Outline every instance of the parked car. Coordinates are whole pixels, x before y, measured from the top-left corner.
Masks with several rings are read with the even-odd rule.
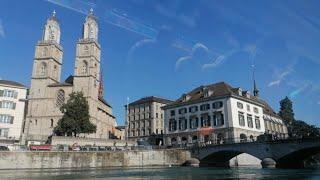
[[[0,151],[9,151],[9,148],[7,146],[1,145],[0,146]]]

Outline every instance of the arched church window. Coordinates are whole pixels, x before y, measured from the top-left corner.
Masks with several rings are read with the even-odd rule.
[[[44,62],[42,62],[40,68],[40,76],[45,76],[46,74],[46,63]]]
[[[65,101],[65,92],[63,90],[59,90],[57,95],[56,104],[58,107],[62,106]]]
[[[81,68],[81,73],[82,75],[86,75],[88,72],[88,63],[85,61],[84,60]]]

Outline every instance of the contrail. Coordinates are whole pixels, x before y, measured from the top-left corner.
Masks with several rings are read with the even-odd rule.
[[[111,24],[125,29],[141,35],[149,38],[154,39],[157,37],[159,32],[154,28],[148,25],[139,22],[135,20],[134,19],[124,15],[115,10],[111,10],[106,8],[95,12],[99,18],[100,16],[103,21],[104,21]],[[88,13],[90,8],[94,8],[98,6],[97,5],[94,1],[85,2],[81,0],[44,0],[46,1],[57,5],[77,12],[82,14],[86,14]],[[100,12],[104,12],[102,14],[98,13]]]

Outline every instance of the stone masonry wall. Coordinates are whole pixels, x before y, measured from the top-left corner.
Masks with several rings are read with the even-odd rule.
[[[47,168],[90,168],[113,167],[132,167],[155,166],[181,165],[190,158],[190,152],[183,150],[146,150],[144,151],[121,151],[99,152],[38,152],[0,152],[0,169],[23,169],[28,168],[32,169]]]

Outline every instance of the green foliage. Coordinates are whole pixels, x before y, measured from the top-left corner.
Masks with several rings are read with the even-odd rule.
[[[303,121],[299,120],[294,120],[290,127],[291,127],[291,132],[293,137],[318,137],[320,136],[320,132],[319,132],[318,128],[312,125],[310,125]]]
[[[286,124],[288,129],[288,133],[290,137],[316,137],[320,136],[320,132],[318,128],[312,125],[310,125],[305,122],[301,120],[295,120],[294,115],[293,108],[293,104],[291,100],[287,97],[286,97],[280,101],[280,107],[279,116],[283,119]]]
[[[292,101],[287,97],[286,97],[280,101],[280,110],[279,115],[286,123],[290,125],[294,120],[294,115]]]
[[[63,104],[60,109],[60,110],[63,114],[63,116],[59,121],[57,125],[54,129],[54,133],[59,136],[65,136],[63,135],[72,136],[76,136],[81,133],[92,133],[96,132],[96,126],[90,122],[89,117],[89,106],[87,101],[82,92],[74,92],[69,95],[70,97],[67,103]]]

